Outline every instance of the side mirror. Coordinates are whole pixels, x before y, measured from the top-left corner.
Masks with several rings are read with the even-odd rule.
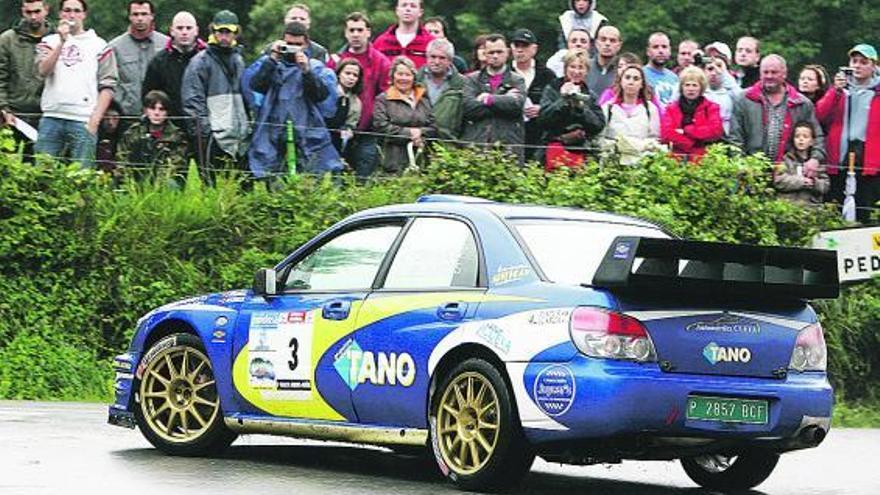
[[[260,268],[255,274],[253,288],[254,295],[265,296],[277,295],[276,284],[276,271],[271,268]]]

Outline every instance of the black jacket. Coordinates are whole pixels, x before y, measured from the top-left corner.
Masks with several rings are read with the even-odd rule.
[[[171,106],[168,110],[169,117],[180,117],[184,116],[182,109],[181,94],[181,86],[184,73],[191,59],[207,46],[200,39],[189,53],[183,53],[173,47],[170,43],[150,61],[142,86],[142,97],[152,90],[160,90],[166,93],[171,101]],[[179,127],[184,127],[179,121]]]

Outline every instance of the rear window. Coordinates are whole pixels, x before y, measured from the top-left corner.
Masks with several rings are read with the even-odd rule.
[[[560,220],[516,220],[511,223],[530,251],[540,268],[549,280],[556,283],[573,285],[590,284],[596,271],[612,240],[618,236],[636,236],[660,238],[669,238],[666,234],[655,228],[648,228],[628,225],[582,221]]]

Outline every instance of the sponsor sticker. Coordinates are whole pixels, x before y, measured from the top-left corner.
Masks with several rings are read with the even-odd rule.
[[[531,268],[527,265],[515,265],[506,267],[500,266],[492,278],[493,285],[502,285],[516,281],[526,277],[531,273]]]
[[[534,325],[545,325],[568,324],[572,310],[566,309],[554,309],[552,310],[548,310],[536,311],[529,316],[528,323]]]
[[[761,327],[757,322],[726,315],[715,320],[703,322],[695,322],[688,325],[685,330],[692,332],[711,332],[730,333],[753,334],[761,334]]]
[[[559,416],[567,412],[573,403],[576,393],[576,383],[571,369],[562,365],[552,365],[543,369],[536,378],[533,389],[533,398],[541,410],[550,416]]]
[[[627,241],[621,241],[615,244],[613,254],[613,258],[618,259],[627,259],[630,255],[632,247],[632,243]]]
[[[504,329],[493,323],[486,323],[477,329],[476,334],[484,341],[504,355],[509,354],[511,347],[511,341],[506,335]]]
[[[703,356],[710,364],[714,365],[720,362],[741,363],[746,363],[750,362],[752,355],[750,350],[745,347],[726,347],[720,346],[714,342],[710,342],[703,350]]]
[[[354,339],[349,339],[334,356],[334,367],[339,375],[353,392],[360,384],[369,383],[376,385],[397,385],[408,387],[414,383],[416,376],[416,367],[413,357],[408,353],[382,352],[364,351]]]

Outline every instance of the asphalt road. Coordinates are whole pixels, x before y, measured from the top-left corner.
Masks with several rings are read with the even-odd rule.
[[[261,436],[241,437],[221,458],[170,458],[153,449],[137,431],[106,425],[106,406],[98,404],[0,402],[0,495],[66,494],[206,494],[289,495],[322,494],[415,494],[458,493],[438,478],[417,459],[395,455],[383,449]],[[784,455],[771,478],[751,493],[806,495],[880,495],[880,430],[835,429],[819,448]],[[627,494],[649,495],[711,493],[694,487],[676,462],[625,462],[621,465],[578,467],[549,464],[538,459],[517,493],[564,495],[569,493],[610,495]]]

